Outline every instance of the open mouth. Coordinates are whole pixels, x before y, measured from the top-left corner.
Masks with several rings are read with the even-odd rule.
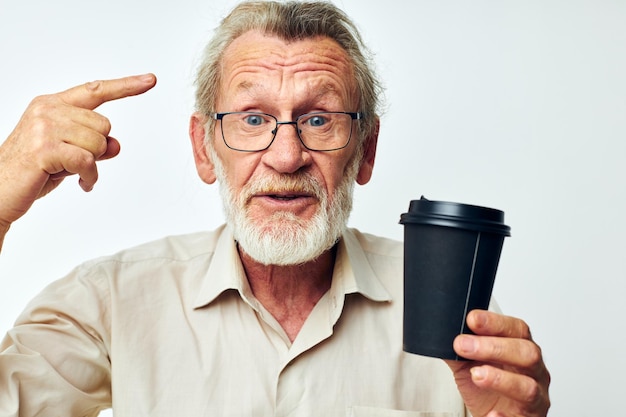
[[[308,200],[315,197],[315,195],[311,193],[304,190],[280,190],[274,189],[272,190],[265,190],[262,192],[256,194],[256,197],[260,197],[272,200],[278,202],[289,202],[299,200],[303,201]]]
[[[285,195],[273,194],[271,194],[267,196],[273,199],[275,199],[284,201],[288,201],[303,197],[307,197],[309,196],[291,194]]]

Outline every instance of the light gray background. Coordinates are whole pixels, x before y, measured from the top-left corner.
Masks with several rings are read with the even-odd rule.
[[[506,240],[494,294],[505,313],[526,318],[553,374],[551,416],[580,416],[621,415],[626,367],[624,317],[626,206],[626,144],[626,2],[622,0],[551,0],[507,1],[345,0],[337,2],[356,20],[373,51],[387,87],[388,110],[383,118],[373,182],[357,189],[351,225],[381,235],[402,239],[399,215],[407,209],[409,200],[421,197],[490,206],[504,210],[513,235]],[[113,123],[113,134],[123,143],[120,157],[100,164],[101,179],[91,194],[84,194],[71,177],[53,194],[37,202],[30,212],[12,227],[0,258],[0,331],[7,330],[23,306],[42,287],[81,261],[164,235],[215,227],[223,221],[216,187],[204,186],[196,176],[187,135],[187,122],[193,106],[192,87],[193,70],[203,44],[215,24],[230,8],[234,1],[189,0],[159,1],[0,0],[0,137],[7,137],[31,98],[92,80],[154,71],[160,79],[156,88],[143,96],[107,104],[100,109]]]

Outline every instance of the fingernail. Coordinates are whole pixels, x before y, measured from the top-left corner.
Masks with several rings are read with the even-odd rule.
[[[475,346],[473,338],[466,336],[461,336],[460,345],[461,348],[464,353],[473,353],[475,350]]]
[[[144,74],[139,77],[140,80],[145,83],[152,83],[154,79],[154,75],[152,74]]]
[[[484,369],[480,367],[475,367],[470,369],[471,376],[474,381],[481,381],[485,379],[486,377],[486,373]]]
[[[481,310],[476,316],[476,324],[478,328],[482,328],[486,326],[487,322],[487,316]]]
[[[83,191],[88,192],[92,191],[94,185],[92,184],[88,184],[84,181],[81,179],[79,179],[79,184]]]

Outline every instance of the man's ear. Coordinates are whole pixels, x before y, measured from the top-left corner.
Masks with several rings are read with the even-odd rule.
[[[213,184],[216,180],[214,169],[214,165],[206,149],[206,133],[205,128],[208,117],[197,112],[196,112],[191,117],[189,127],[189,135],[191,140],[196,167],[198,174],[203,181],[208,184]]]
[[[365,146],[363,157],[359,171],[357,175],[356,182],[360,185],[364,185],[370,181],[373,171],[376,153],[378,135],[379,133],[380,121],[377,117],[375,127],[369,136],[365,140],[364,146]]]

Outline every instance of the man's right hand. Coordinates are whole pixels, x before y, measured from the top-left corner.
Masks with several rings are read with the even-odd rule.
[[[90,82],[56,94],[37,97],[29,105],[14,130],[0,147],[0,247],[5,233],[13,222],[26,213],[35,200],[49,193],[68,175],[76,174],[80,177],[79,184],[86,192],[92,189],[98,177],[96,162],[116,156],[120,150],[119,141],[108,136],[111,128],[109,120],[93,110],[105,102],[144,93],[156,85],[156,77],[150,74],[111,80]]]

